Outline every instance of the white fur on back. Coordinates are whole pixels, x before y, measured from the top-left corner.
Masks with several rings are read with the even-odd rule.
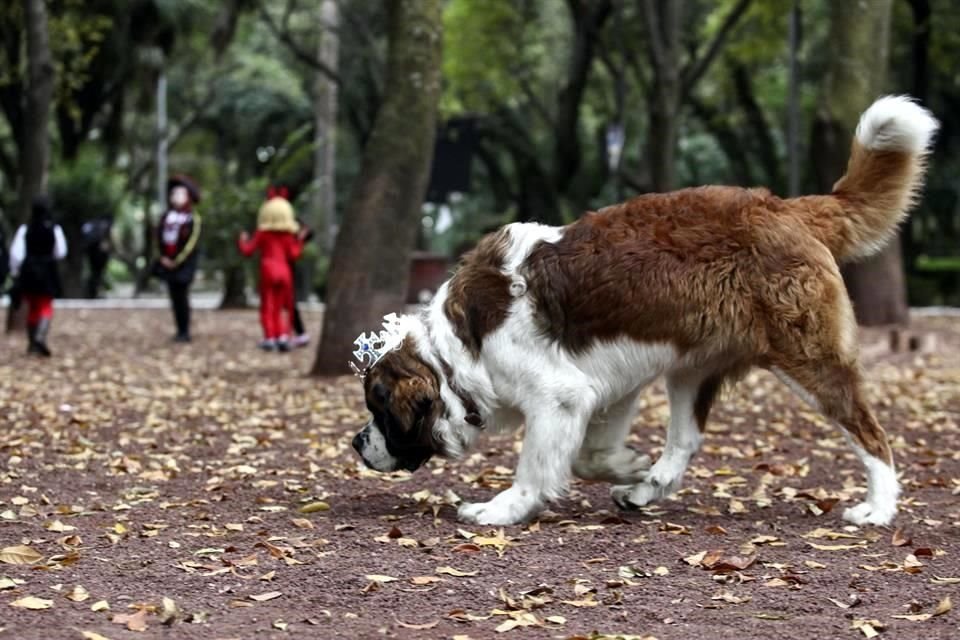
[[[924,153],[930,146],[933,136],[939,127],[939,123],[928,110],[915,103],[910,96],[886,96],[878,99],[861,115],[856,131],[856,137],[860,144],[867,149],[881,151],[900,151],[918,154]]]
[[[509,235],[510,245],[505,256],[504,273],[511,275],[529,255],[534,247],[541,241],[552,243],[557,242],[562,236],[563,228],[533,223],[512,223],[506,226]]]

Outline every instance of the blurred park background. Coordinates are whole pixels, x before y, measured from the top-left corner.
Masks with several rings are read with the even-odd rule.
[[[112,217],[112,252],[105,283],[109,297],[145,296],[160,286],[149,278],[156,222],[165,203],[167,174],[193,175],[203,190],[202,278],[196,289],[226,308],[251,304],[256,267],[240,258],[233,241],[241,230],[251,229],[268,184],[288,185],[299,217],[318,232],[299,267],[305,276],[299,296],[326,302],[326,333],[340,345],[326,360],[342,368],[351,338],[400,305],[424,300],[470,245],[489,229],[510,221],[569,222],[584,212],[639,194],[707,183],[765,186],[781,196],[827,191],[842,174],[857,116],[877,95],[906,92],[931,109],[942,122],[925,195],[898,239],[885,253],[845,273],[862,324],[904,324],[911,306],[960,305],[960,150],[956,133],[960,120],[960,4],[950,0],[225,0],[10,0],[0,4],[0,221],[7,237],[26,218],[32,194],[49,189],[71,250],[62,272],[67,297],[85,296],[84,223]]]

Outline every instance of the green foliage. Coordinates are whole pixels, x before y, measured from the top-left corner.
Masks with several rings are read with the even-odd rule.
[[[203,217],[203,246],[206,257],[205,263],[216,269],[222,269],[243,263],[243,259],[236,247],[236,239],[243,230],[251,232],[256,229],[256,214],[264,200],[267,183],[266,178],[258,177],[239,183],[229,180],[207,187],[208,197],[201,203],[200,212]]]
[[[492,111],[504,105],[515,106],[528,88],[539,92],[543,84],[556,79],[565,60],[557,53],[565,50],[565,28],[566,10],[560,0],[546,0],[535,3],[520,3],[510,0],[451,0],[444,8],[444,47],[443,74],[446,85],[441,101],[441,109],[446,115],[467,111]]]
[[[80,116],[78,107],[72,100],[72,93],[81,89],[90,80],[90,68],[108,34],[114,25],[114,19],[109,15],[89,11],[84,0],[64,0],[62,11],[50,14],[49,23],[51,52],[54,58],[56,83],[55,100],[60,103],[64,103],[73,118],[77,120]]]
[[[105,170],[95,150],[88,147],[73,163],[58,163],[50,177],[49,190],[54,202],[55,210],[60,218],[66,220],[77,226],[91,218],[105,215],[114,216],[118,211],[123,198],[122,181],[116,176]]]

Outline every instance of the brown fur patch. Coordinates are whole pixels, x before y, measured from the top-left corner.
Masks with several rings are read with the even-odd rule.
[[[768,237],[766,220],[776,220],[784,202],[765,191],[723,187],[703,187],[670,193],[643,196],[586,216],[566,228],[559,242],[538,244],[521,267],[536,307],[536,320],[540,331],[574,352],[582,351],[595,340],[629,337],[642,342],[669,342],[684,350],[700,345],[711,345],[720,352],[758,349],[765,327],[757,323],[755,295],[762,289],[763,255],[781,256],[780,247],[766,246],[782,240],[782,236]]]
[[[464,256],[458,269],[449,282],[447,298],[444,304],[444,311],[453,328],[454,333],[463,343],[474,357],[478,358],[484,337],[502,325],[508,314],[512,299],[509,291],[510,279],[502,273],[505,254],[510,241],[505,229],[483,237],[476,247]]]
[[[836,258],[841,261],[870,255],[880,250],[895,233],[897,228],[915,202],[922,184],[925,165],[924,156],[901,151],[873,151],[865,149],[855,139],[846,174],[834,186],[833,193],[828,196],[806,196],[789,201],[794,216],[808,227],[816,238],[825,244]]]
[[[387,354],[373,366],[364,378],[364,388],[367,405],[375,415],[391,415],[395,425],[403,432],[405,442],[413,446],[436,448],[432,432],[433,423],[445,411],[440,395],[440,381],[436,372],[418,356],[413,338],[408,336],[399,348]]]

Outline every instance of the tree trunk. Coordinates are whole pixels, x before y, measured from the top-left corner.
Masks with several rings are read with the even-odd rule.
[[[684,0],[643,0],[643,12],[654,72],[653,94],[650,99],[647,152],[646,157],[649,162],[653,191],[664,192],[674,188],[676,171],[675,164],[680,98],[681,93],[680,40],[681,21],[684,8]]]
[[[352,190],[343,224],[338,235],[329,277],[329,290],[318,352],[312,370],[313,375],[333,375],[347,373],[354,340],[360,332],[379,328],[384,314],[403,310],[409,275],[410,259],[420,222],[422,201],[426,189],[434,144],[439,93],[442,31],[441,0],[396,0],[389,4],[389,47],[385,95],[365,150],[361,172]]]
[[[861,113],[884,90],[888,64],[892,0],[875,0],[869,3],[849,2],[834,2],[829,4],[831,20],[828,42],[830,48],[829,63],[814,126],[812,149],[820,191],[829,192],[834,182],[843,174],[853,132]],[[880,324],[907,324],[909,311],[899,243],[892,243],[882,252],[868,261],[844,267],[843,274],[859,323],[869,326]]]
[[[223,295],[219,309],[241,309],[249,307],[245,291],[245,272],[242,265],[230,265],[223,270],[224,283]]]
[[[926,103],[928,98],[929,84],[929,50],[932,24],[931,17],[931,8],[929,0],[908,0],[913,13],[914,27],[911,58],[912,62],[912,81],[911,94],[922,103]],[[920,250],[915,241],[912,231],[912,220],[908,220],[901,235],[902,253],[907,272],[912,273],[915,259]]]
[[[24,134],[19,150],[20,180],[18,198],[18,213],[14,218],[21,221],[28,219],[32,198],[47,189],[49,149],[48,125],[53,91],[54,69],[50,48],[45,0],[23,0],[23,8],[27,43],[28,73],[28,85],[24,115]]]
[[[314,223],[317,244],[322,254],[329,255],[333,248],[336,219],[335,176],[337,112],[338,86],[326,73],[316,72],[314,109],[315,127],[314,171],[315,185],[313,208],[315,217]],[[323,0],[321,7],[321,35],[318,57],[327,68],[336,70],[338,66],[339,40],[339,22],[338,3],[334,0]]]

